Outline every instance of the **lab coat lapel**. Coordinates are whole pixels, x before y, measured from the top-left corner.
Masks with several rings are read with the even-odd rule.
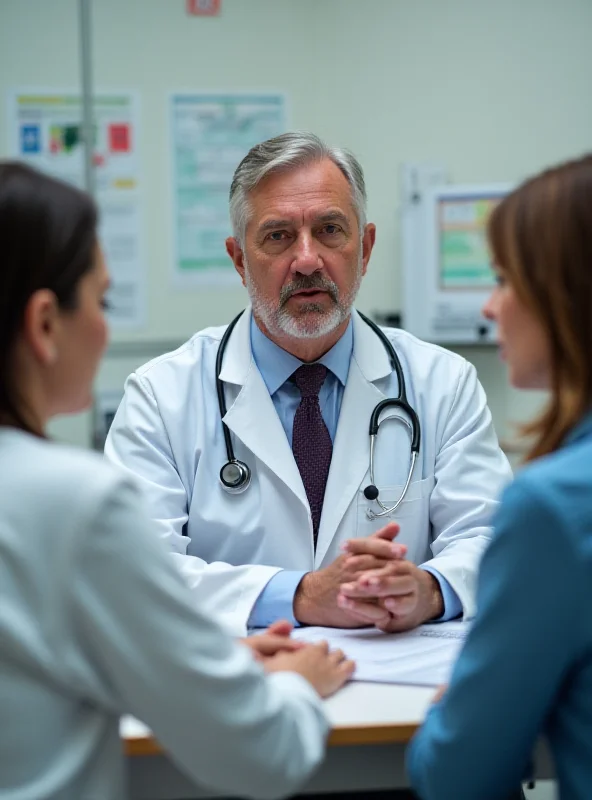
[[[289,490],[308,508],[308,502],[300,474],[284,430],[264,381],[253,359],[250,338],[251,312],[248,308],[237,324],[228,342],[220,375],[222,381],[241,387],[236,398],[227,411],[224,421],[233,434],[284,483]],[[230,394],[227,389],[227,399]]]
[[[369,421],[374,408],[386,395],[373,383],[391,374],[390,361],[383,345],[365,322],[354,311],[353,315],[354,331],[354,347],[343,397],[333,449],[332,459],[324,499],[314,565],[320,565],[347,509],[358,492],[369,466]]]

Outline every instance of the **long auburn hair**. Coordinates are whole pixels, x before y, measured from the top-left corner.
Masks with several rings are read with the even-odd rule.
[[[530,461],[556,450],[592,406],[592,154],[547,170],[525,182],[510,194],[494,209],[488,224],[488,237],[494,260],[503,270],[522,303],[534,314],[545,331],[549,342],[551,363],[550,400],[539,417],[522,428],[522,434],[533,441],[525,461]]]

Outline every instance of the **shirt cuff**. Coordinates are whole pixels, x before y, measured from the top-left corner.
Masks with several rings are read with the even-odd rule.
[[[457,594],[447,580],[434,568],[430,566],[422,566],[421,568],[433,575],[439,583],[442,595],[444,608],[444,612],[442,616],[429,622],[434,622],[446,621],[457,618],[462,614],[463,610],[462,604]]]
[[[298,586],[307,571],[296,571],[282,570],[274,575],[266,585],[255,602],[247,624],[249,628],[265,628],[279,619],[286,619],[296,627],[301,624],[294,618],[293,609],[294,597]]]

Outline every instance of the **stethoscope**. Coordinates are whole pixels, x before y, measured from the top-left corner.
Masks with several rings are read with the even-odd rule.
[[[362,491],[368,500],[376,501],[381,511],[367,510],[368,519],[374,519],[392,514],[401,505],[409,489],[420,447],[421,429],[418,415],[407,400],[405,381],[400,361],[390,341],[381,329],[370,319],[358,312],[360,316],[379,338],[388,354],[392,370],[397,374],[399,392],[397,398],[386,398],[376,405],[371,415],[369,428],[370,444],[369,485]],[[410,433],[410,464],[406,480],[401,495],[394,505],[387,507],[380,501],[378,488],[375,483],[374,466],[374,452],[380,423],[393,418],[406,426]],[[232,494],[239,494],[247,489],[251,481],[251,471],[248,465],[235,457],[229,429],[224,420],[227,411],[223,383],[220,377],[224,355],[228,341],[236,324],[244,312],[244,310],[229,324],[219,344],[216,360],[216,388],[227,456],[227,461],[220,470],[219,476],[223,489]],[[380,419],[381,413],[388,408],[393,408],[405,415],[407,419],[398,414]]]

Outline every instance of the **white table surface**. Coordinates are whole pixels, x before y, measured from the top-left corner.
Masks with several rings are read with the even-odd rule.
[[[352,682],[324,703],[333,727],[333,733],[324,763],[304,791],[309,792],[344,791],[386,789],[407,786],[407,781],[404,770],[404,750],[413,730],[423,719],[435,692],[435,688],[356,682]],[[211,793],[195,787],[183,776],[163,753],[159,752],[148,728],[132,717],[124,717],[121,723],[121,735],[128,753],[127,759],[131,796],[135,800],[181,800],[211,797]]]
[[[414,730],[423,720],[436,690],[432,688],[376,683],[352,682],[324,703],[333,728],[324,762],[302,793],[361,791],[402,788],[408,786],[404,764],[406,745]],[[190,800],[214,797],[212,793],[198,788],[182,775],[154,741],[148,728],[133,718],[127,717],[121,721],[121,735],[128,754],[127,763],[132,800]],[[536,761],[537,778],[553,778],[553,767],[547,750],[539,745]],[[149,755],[133,754],[143,752],[145,747]]]
[[[333,696],[324,701],[326,712],[333,726],[341,728],[356,728],[362,726],[404,726],[420,724],[424,717],[435,693],[435,688],[394,685],[378,683],[351,682]],[[121,737],[126,740],[143,740],[151,737],[150,730],[135,718],[128,716],[121,719]]]

